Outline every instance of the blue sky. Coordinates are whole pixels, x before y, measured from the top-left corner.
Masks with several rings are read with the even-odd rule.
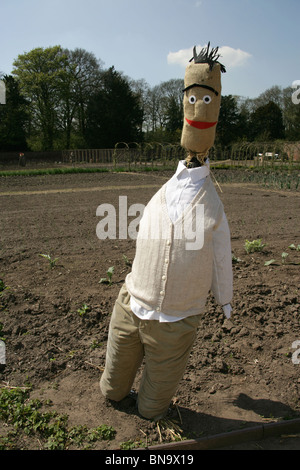
[[[80,0],[0,0],[1,36],[0,72],[11,74],[13,61],[21,54],[37,47],[47,47],[57,45],[70,49],[81,48],[91,52],[103,62],[104,69],[114,65],[115,69],[136,80],[145,79],[151,87],[173,78],[182,78],[194,45],[205,46],[209,40],[212,47],[219,46],[222,57],[220,61],[225,64],[227,71],[222,77],[224,95],[233,94],[253,98],[274,85],[284,87],[291,86],[292,82],[300,79],[300,61],[299,34],[300,0]]]

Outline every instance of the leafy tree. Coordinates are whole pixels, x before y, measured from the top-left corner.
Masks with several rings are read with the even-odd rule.
[[[20,55],[14,63],[14,74],[18,80],[23,95],[29,100],[31,119],[31,134],[37,133],[41,135],[41,149],[45,150],[52,149],[56,144],[61,148],[70,148],[72,135],[79,135],[79,140],[84,141],[86,122],[86,108],[90,95],[98,89],[101,81],[101,63],[94,55],[82,49],[76,49],[72,51],[56,46],[44,49],[39,47],[27,53]]]
[[[57,118],[58,106],[61,98],[62,90],[62,85],[66,79],[67,75],[66,67],[67,65],[67,56],[63,52],[60,46],[45,48],[38,48],[18,56],[14,63],[14,67],[13,74],[17,77],[21,91],[25,98],[29,100],[32,120],[32,125],[42,132],[42,150],[51,150],[53,147],[55,132],[58,126]]]
[[[117,142],[128,142],[139,141],[141,137],[140,131],[142,119],[142,111],[139,105],[139,99],[131,90],[128,81],[112,67],[102,73],[101,89],[90,98],[87,110],[87,142],[90,147],[99,148],[113,148]]]
[[[283,117],[282,112],[278,105],[270,101],[268,104],[261,106],[254,111],[251,115],[250,120],[250,130],[251,136],[253,140],[257,140],[264,141],[280,139],[284,138],[284,132]]]
[[[241,136],[240,132],[241,128],[244,123],[239,112],[236,98],[230,94],[226,96],[222,96],[219,117],[217,126],[216,139],[216,145],[223,147],[227,146],[238,140]]]
[[[26,101],[20,94],[19,87],[15,79],[11,76],[4,76],[4,82],[6,86],[6,104],[0,106],[0,150],[11,151],[19,151],[27,149],[26,136],[26,127],[29,117],[26,108],[28,103]]]

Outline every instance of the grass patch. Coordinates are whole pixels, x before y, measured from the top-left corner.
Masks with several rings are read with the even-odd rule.
[[[85,173],[105,173],[109,172],[113,173],[132,172],[146,172],[159,171],[174,170],[175,166],[168,165],[166,166],[133,166],[129,168],[123,167],[93,167],[85,168],[81,167],[63,168],[36,169],[14,170],[10,170],[0,171],[0,177],[21,176],[35,176],[68,174]]]
[[[112,171],[108,168],[87,168],[73,167],[71,168],[60,168],[38,169],[14,170],[0,171],[0,177],[19,176],[36,176],[51,175],[63,174],[86,173],[100,173]]]

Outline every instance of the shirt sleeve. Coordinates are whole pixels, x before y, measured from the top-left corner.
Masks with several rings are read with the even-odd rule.
[[[219,305],[224,306],[231,303],[233,295],[233,284],[232,261],[231,243],[229,225],[224,211],[223,213],[221,221],[214,231],[213,234],[213,272],[212,285],[211,289],[215,299]]]

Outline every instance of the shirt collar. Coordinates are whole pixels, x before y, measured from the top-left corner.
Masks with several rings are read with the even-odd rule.
[[[199,167],[188,169],[185,165],[184,160],[179,161],[175,175],[177,179],[186,172],[187,172],[193,183],[195,183],[200,180],[208,176],[210,172],[209,165],[209,160],[207,159],[205,164]]]

